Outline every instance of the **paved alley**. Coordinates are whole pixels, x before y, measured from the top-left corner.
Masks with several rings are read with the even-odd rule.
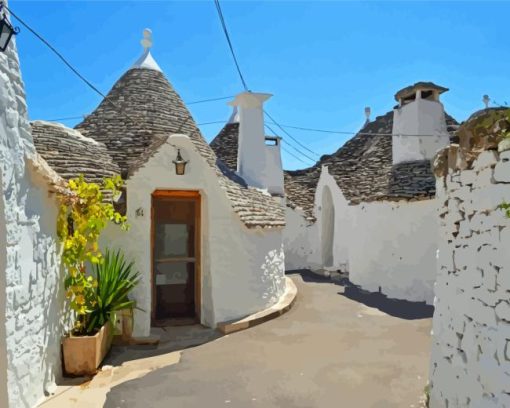
[[[142,377],[113,387],[107,396],[105,408],[139,407],[149,408],[246,407],[318,408],[359,407],[418,407],[427,379],[430,346],[431,308],[407,302],[390,301],[377,294],[368,295],[347,284],[335,283],[306,272],[291,275],[298,288],[298,296],[294,307],[281,317],[248,330],[222,337],[201,346],[184,350],[178,364],[155,370]]]

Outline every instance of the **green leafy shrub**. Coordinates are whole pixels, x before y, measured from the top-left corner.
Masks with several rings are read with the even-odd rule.
[[[112,252],[107,248],[103,257],[102,262],[94,265],[95,278],[97,282],[97,286],[95,289],[96,305],[89,315],[89,324],[87,331],[93,331],[100,328],[109,320],[112,313],[119,310],[134,307],[134,301],[128,299],[128,295],[134,287],[138,284],[140,277],[140,273],[134,269],[134,262],[127,263],[122,252],[119,250]]]
[[[66,271],[64,283],[67,298],[71,309],[74,313],[74,326],[72,332],[76,335],[82,335],[93,334],[98,328],[90,324],[90,316],[97,306],[97,280],[91,275],[86,273],[86,263],[97,264],[102,263],[102,256],[98,243],[101,233],[110,222],[117,224],[124,230],[128,230],[127,218],[114,210],[113,201],[118,196],[123,185],[123,181],[119,176],[104,179],[101,185],[94,183],[86,182],[83,175],[77,178],[69,180],[68,187],[70,194],[59,194],[60,206],[57,222],[57,233],[60,240],[63,244],[62,261]]]

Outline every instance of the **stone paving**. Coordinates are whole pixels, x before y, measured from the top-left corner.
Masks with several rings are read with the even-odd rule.
[[[192,408],[201,407],[280,407],[284,408],[391,407],[420,407],[428,375],[431,321],[429,308],[407,302],[391,301],[377,294],[371,295],[362,292],[348,284],[345,279],[335,282],[304,272],[291,276],[298,288],[298,296],[294,306],[288,313],[278,318],[247,330],[222,337],[197,347],[184,350],[177,364],[155,369],[134,380],[115,384],[106,397],[105,408],[138,407]],[[90,399],[88,407],[103,406],[97,405]],[[69,403],[67,407],[78,406]]]

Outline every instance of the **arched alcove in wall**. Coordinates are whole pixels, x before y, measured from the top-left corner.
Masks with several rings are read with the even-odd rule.
[[[323,267],[333,266],[333,246],[334,234],[335,216],[335,212],[332,195],[330,188],[326,186],[323,190],[322,197],[322,205],[321,228],[321,238],[322,260]]]

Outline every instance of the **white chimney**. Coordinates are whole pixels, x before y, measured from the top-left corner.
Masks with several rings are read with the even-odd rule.
[[[448,145],[450,136],[447,130],[446,120],[443,106],[439,99],[439,95],[449,89],[427,82],[419,82],[396,92],[395,99],[400,103],[394,108],[392,139],[393,164],[410,161],[429,160],[433,158],[437,151]]]
[[[272,94],[244,92],[237,95],[230,105],[237,109],[237,115],[239,123],[239,133],[237,163],[237,173],[245,180],[247,184],[254,187],[268,190],[272,194],[283,195],[283,174],[280,151],[280,139],[276,137],[265,137],[263,103],[270,98]]]

